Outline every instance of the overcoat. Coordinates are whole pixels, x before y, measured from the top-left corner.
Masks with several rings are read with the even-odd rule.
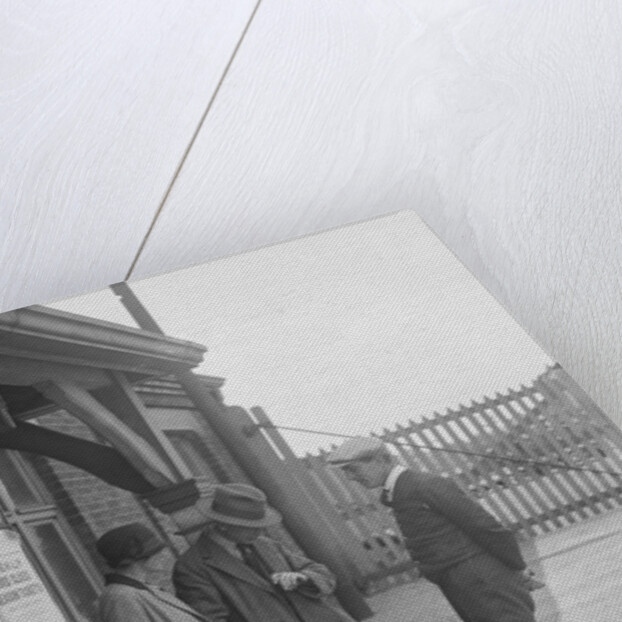
[[[104,588],[99,600],[99,618],[101,622],[212,622],[210,620],[173,595],[157,587],[130,581],[126,583],[111,583]],[[138,585],[130,585],[134,582]]]
[[[463,492],[452,479],[407,470],[399,475],[394,488],[392,501],[386,503],[392,510],[412,558],[420,563],[422,574],[437,585],[464,622],[534,622],[534,604],[521,573],[526,566],[514,534]]]
[[[309,582],[291,591],[286,592],[258,574],[211,539],[208,532],[204,532],[199,539],[176,563],[173,574],[173,580],[178,597],[214,622],[353,622],[352,618],[338,606],[326,601],[326,597],[334,591],[336,583],[334,576],[326,567],[303,556],[290,551],[272,539],[261,537],[252,544],[270,573],[294,571],[305,574]]]
[[[427,473],[405,471],[398,477],[390,506],[413,558],[420,563],[423,574],[431,579],[445,569],[478,554],[485,552],[513,570],[524,570],[526,565],[513,533],[502,525],[476,502],[467,496],[453,480]]]

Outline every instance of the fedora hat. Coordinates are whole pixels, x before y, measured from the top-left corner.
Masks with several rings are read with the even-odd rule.
[[[268,505],[266,495],[260,490],[248,484],[225,484],[216,486],[211,501],[207,499],[200,499],[197,503],[198,509],[208,520],[231,525],[249,527],[267,527],[278,524],[281,520],[280,514]]]

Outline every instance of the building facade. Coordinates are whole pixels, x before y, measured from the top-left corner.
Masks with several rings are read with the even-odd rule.
[[[219,482],[249,482],[262,487],[285,520],[272,534],[332,567],[339,577],[338,599],[359,620],[371,614],[355,583],[356,567],[347,561],[346,542],[338,540],[322,512],[287,469],[246,411],[225,405],[221,392],[224,379],[195,375],[190,371],[202,361],[205,347],[154,333],[40,307],[30,307],[0,315],[0,533],[19,541],[24,558],[64,618],[76,622],[95,621],[96,601],[102,587],[105,569],[95,550],[95,541],[105,530],[136,520],[157,529],[175,555],[186,549],[189,541],[174,533],[190,525],[201,525],[202,517],[194,505],[199,496],[208,496],[212,487]],[[11,574],[4,575],[0,563],[0,619],[12,619],[6,606],[33,605],[35,590],[11,585]],[[41,608],[29,621],[48,620]],[[164,568],[162,583],[171,577]]]
[[[248,481],[244,473],[178,383],[170,375],[173,366],[185,361],[188,368],[202,359],[203,347],[90,319],[41,308],[30,308],[0,316],[0,403],[3,413],[0,430],[25,422],[72,437],[106,445],[108,441],[84,420],[60,407],[41,392],[41,384],[59,378],[85,388],[92,397],[121,385],[133,398],[134,410],[126,413],[127,420],[140,415],[145,430],[149,430],[152,444],[170,466],[170,471],[178,481],[196,479],[201,489],[226,481]],[[137,495],[105,481],[83,469],[60,460],[35,453],[0,449],[0,526],[19,535],[24,552],[65,617],[72,620],[93,620],[97,596],[102,586],[103,566],[94,548],[95,541],[106,530],[129,521],[139,521],[152,526],[164,537],[174,552],[181,552],[187,545],[186,540],[172,534],[177,527],[169,517],[151,506]],[[216,400],[222,401],[220,390],[223,379],[202,377],[201,380]]]

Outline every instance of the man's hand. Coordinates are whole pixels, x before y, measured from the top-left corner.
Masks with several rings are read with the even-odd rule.
[[[278,572],[280,573],[275,573],[271,576],[272,582],[287,591],[293,590],[303,582],[307,581],[307,577],[305,574],[298,572]]]

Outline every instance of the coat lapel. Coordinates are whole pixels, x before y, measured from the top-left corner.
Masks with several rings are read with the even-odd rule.
[[[416,488],[415,484],[414,473],[411,471],[404,471],[397,477],[393,491],[392,505],[397,504],[407,499],[409,494]]]
[[[253,544],[257,553],[270,570],[272,572],[287,572],[292,570],[285,556],[274,542],[263,537],[259,537]]]
[[[218,570],[233,576],[240,580],[250,583],[268,591],[273,592],[273,587],[267,580],[261,577],[240,560],[230,554],[222,547],[213,541],[208,536],[201,541],[201,550],[202,558],[205,563]]]

